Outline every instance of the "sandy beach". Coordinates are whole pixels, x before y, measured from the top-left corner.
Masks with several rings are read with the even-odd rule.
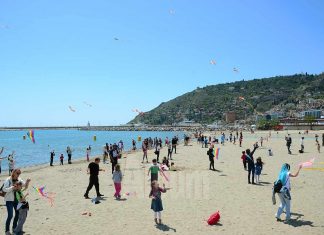
[[[152,160],[155,156],[152,149],[148,153],[150,164],[141,164],[142,156],[141,151],[123,155],[120,163],[124,178],[122,186],[122,200],[118,201],[113,197],[114,189],[111,177],[111,164],[100,163],[100,167],[107,170],[99,174],[100,186],[100,192],[105,195],[99,204],[95,204],[83,197],[89,181],[89,176],[86,172],[88,163],[84,161],[74,161],[72,165],[41,166],[23,169],[21,177],[25,180],[31,178],[31,185],[37,187],[46,186],[46,191],[56,193],[54,206],[52,208],[47,200],[40,197],[32,187],[28,190],[30,194],[29,198],[30,208],[27,220],[24,227],[25,234],[193,234],[313,234],[324,234],[324,148],[318,154],[314,138],[315,132],[311,132],[305,136],[305,154],[297,153],[300,146],[300,136],[297,131],[290,131],[292,138],[292,155],[288,155],[284,138],[287,132],[273,132],[268,141],[264,140],[263,146],[256,150],[254,158],[261,157],[265,164],[260,178],[261,184],[257,185],[247,184],[247,172],[243,168],[241,157],[241,152],[254,144],[261,136],[266,137],[269,132],[243,133],[244,138],[242,147],[226,141],[225,146],[215,145],[220,148],[219,160],[214,161],[217,171],[210,171],[207,150],[199,145],[195,141],[191,141],[189,146],[179,145],[177,149],[177,154],[173,154],[174,162],[179,171],[166,173],[170,176],[169,182],[159,175],[160,186],[164,182],[168,190],[162,197],[164,209],[162,213],[162,220],[164,225],[156,226],[153,220],[153,212],[150,208],[151,200],[148,196],[150,191],[150,183],[148,179],[147,172]],[[273,183],[277,178],[282,164],[288,162],[291,166],[291,172],[296,172],[299,163],[307,161],[315,157],[315,162],[312,169],[302,169],[298,177],[291,179],[292,191],[292,220],[288,223],[276,222],[275,215],[280,202],[277,196],[277,204],[273,205],[271,200]],[[206,221],[210,215],[219,210],[221,215],[220,222],[214,226],[207,226]],[[0,204],[0,217],[2,234],[7,213],[2,198]],[[167,155],[167,147],[162,147],[160,158]],[[0,177],[1,183],[6,179],[8,173],[4,172]],[[267,153],[269,147],[273,150],[274,155],[270,158]],[[95,192],[94,187],[90,192],[89,196],[94,198]],[[91,216],[81,214],[85,212],[90,212]],[[317,132],[321,138],[322,133]]]

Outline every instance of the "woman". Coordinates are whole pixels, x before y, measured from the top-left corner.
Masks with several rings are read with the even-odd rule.
[[[278,192],[279,199],[280,197],[281,204],[279,207],[276,215],[277,221],[280,221],[280,217],[285,207],[286,213],[286,221],[288,221],[289,220],[291,216],[290,211],[290,204],[291,198],[290,193],[291,189],[290,182],[290,177],[297,177],[302,166],[299,166],[299,167],[298,171],[294,174],[290,173],[290,165],[286,163],[282,166],[277,182],[279,179],[282,183],[282,187],[279,193]]]
[[[30,179],[27,179],[26,183],[18,176],[22,173],[20,169],[14,169],[10,177],[5,180],[3,188],[2,190],[7,194],[4,197],[4,199],[6,204],[7,212],[7,218],[5,226],[5,234],[11,234],[9,228],[10,230],[10,225],[13,215],[13,210],[15,210],[15,215],[13,223],[13,230],[16,228],[19,215],[19,213],[17,210],[17,206],[18,202],[15,201],[15,198],[14,193],[17,189],[17,186],[13,186],[18,182],[21,182],[23,186],[27,189],[30,181]]]

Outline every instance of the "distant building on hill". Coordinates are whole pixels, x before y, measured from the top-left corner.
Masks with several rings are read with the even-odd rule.
[[[188,127],[201,127],[201,124],[194,122],[196,121],[191,121],[186,119],[181,122],[177,123],[177,126]]]
[[[236,113],[233,111],[228,111],[230,112],[226,112],[225,115],[225,119],[227,123],[234,123],[236,120]]]
[[[304,111],[301,113],[301,117],[304,118],[308,116],[313,117],[316,119],[317,119],[321,118],[322,112],[321,110],[306,110],[308,111]]]

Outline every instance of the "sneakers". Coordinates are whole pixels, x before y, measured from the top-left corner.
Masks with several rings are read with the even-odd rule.
[[[96,196],[100,197],[103,197],[104,195],[99,193],[100,194]]]
[[[86,199],[90,199],[88,195],[85,194],[84,197]]]

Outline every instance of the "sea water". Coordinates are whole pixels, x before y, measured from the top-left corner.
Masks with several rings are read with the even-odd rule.
[[[132,147],[132,138],[137,142],[137,148],[141,148],[141,142],[138,141],[138,137],[140,136],[142,140],[149,137],[154,138],[161,138],[164,144],[164,140],[167,136],[170,140],[176,135],[182,140],[184,132],[175,132],[139,131],[90,131],[68,130],[35,130],[34,134],[35,138],[35,144],[31,141],[27,135],[28,130],[24,131],[0,131],[0,148],[4,146],[4,151],[0,157],[5,157],[2,161],[2,170],[8,169],[8,165],[7,156],[15,151],[14,160],[15,158],[15,168],[19,167],[23,167],[49,163],[50,157],[50,153],[53,149],[55,152],[54,163],[59,161],[60,154],[64,154],[64,162],[67,162],[67,155],[66,150],[67,146],[70,146],[72,150],[72,159],[86,159],[86,148],[91,144],[91,156],[99,155],[103,155],[103,148],[106,143],[111,144],[117,143],[121,140],[123,141],[125,150],[130,150]],[[96,141],[94,140],[94,136],[96,136]],[[23,136],[27,138],[24,140]]]

